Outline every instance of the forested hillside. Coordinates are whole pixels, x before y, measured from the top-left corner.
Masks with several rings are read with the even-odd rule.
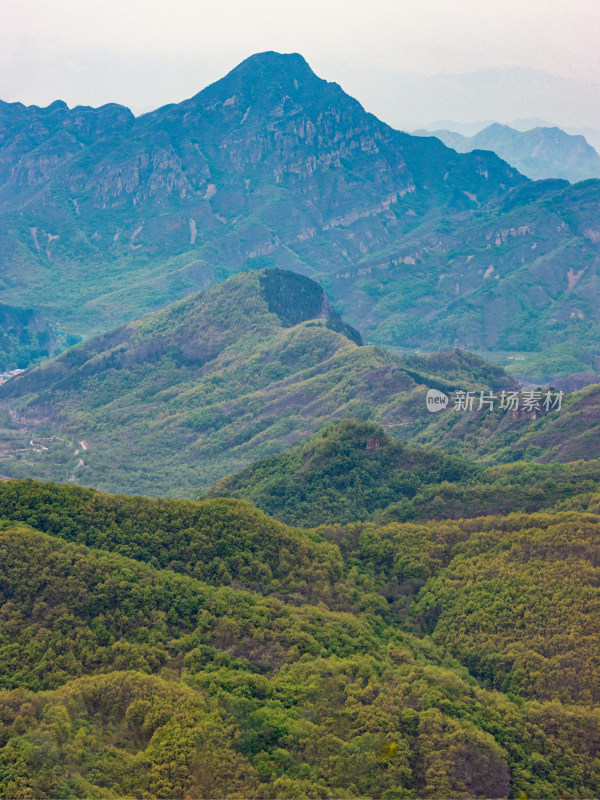
[[[309,531],[290,528],[235,500],[208,500],[201,503],[111,496],[76,487],[13,480],[0,486],[0,560],[0,793],[7,797],[272,797],[592,797],[600,791],[598,652],[594,645],[599,621],[596,550],[600,518],[593,513],[519,514],[420,525],[357,523]]]
[[[596,460],[547,464],[519,463],[489,468],[447,452],[408,445],[390,436],[378,425],[357,420],[346,420],[324,427],[309,439],[280,454],[255,463],[238,474],[221,479],[208,493],[207,497],[234,497],[249,500],[267,513],[290,524],[307,525],[372,519],[380,522],[437,519],[507,513],[516,509],[528,512],[570,504],[585,509],[597,492],[600,478],[600,463]]]
[[[407,438],[432,423],[424,400],[428,388],[485,390],[516,387],[517,383],[504,370],[472,355],[453,351],[432,355],[399,356],[375,346],[363,346],[360,334],[339,317],[316,282],[292,272],[270,268],[238,274],[214,287],[68,350],[63,355],[0,386],[0,471],[11,476],[73,481],[105,490],[193,498],[223,477],[262,457],[278,453],[329,420],[355,416],[380,422],[389,430]]]
[[[68,344],[74,344],[79,337],[70,337],[60,336],[42,316],[31,309],[17,308],[0,304],[0,373],[11,370],[26,368],[58,353]]]
[[[426,354],[397,354],[363,343],[361,335],[336,313],[315,281],[288,271],[272,269],[246,272],[163,310],[89,340],[0,387],[0,471],[4,475],[75,482],[105,490],[194,499],[220,479],[254,464],[239,480],[218,485],[220,492],[246,497],[277,516],[277,505],[259,498],[271,489],[253,487],[263,467],[255,462],[282,453],[329,421],[352,417],[379,424],[391,438],[380,452],[366,456],[380,466],[367,471],[365,488],[356,484],[349,506],[327,500],[331,522],[361,520],[393,503],[413,499],[426,485],[453,480],[453,470],[469,469],[452,455],[485,464],[527,461],[554,462],[596,458],[599,423],[598,384],[565,395],[562,409],[541,410],[539,415],[507,413],[497,408],[457,412],[452,402],[440,415],[427,412],[425,396],[430,387],[451,395],[456,390],[490,393],[517,389],[518,383],[501,368],[471,354],[455,350]],[[289,466],[275,459],[276,483],[288,476],[288,488],[279,486],[280,506],[286,505],[287,520],[300,524],[319,524],[322,510],[308,507],[326,493],[329,479],[315,461],[311,488],[306,489],[306,475],[292,476],[300,452],[294,449]],[[403,465],[404,472],[415,458],[413,474],[405,488],[386,486],[388,469]],[[436,447],[438,456],[402,447],[397,438],[416,446]],[[477,512],[510,510],[510,505],[490,503]],[[305,494],[301,508],[291,509],[290,497]],[[540,508],[518,493],[526,511]],[[417,518],[399,508],[394,519]],[[333,438],[329,448],[341,447],[342,441]]]
[[[414,443],[429,447],[443,447],[451,452],[491,463],[507,463],[522,459],[551,463],[572,461],[578,459],[596,459],[600,453],[600,384],[596,383],[577,391],[566,393],[561,410],[535,414],[535,419],[526,413],[506,414],[497,409],[484,408],[479,412],[452,416],[447,414],[435,425],[431,425],[415,436]]]
[[[600,180],[530,179],[489,150],[458,153],[432,137],[411,136],[380,122],[337,84],[318,78],[300,54],[258,53],[194,96],[137,117],[125,106],[0,105],[0,800],[595,800],[600,788]],[[146,22],[118,8],[118,29],[133,51],[145,38]],[[209,62],[208,27],[193,28],[193,44]],[[194,14],[177,17],[175,3],[168,17],[180,34]],[[529,156],[541,158],[551,135],[542,133]],[[327,16],[299,11],[323,34]],[[34,29],[51,41],[54,13]]]

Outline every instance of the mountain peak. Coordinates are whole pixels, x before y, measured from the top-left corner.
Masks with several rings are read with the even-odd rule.
[[[344,335],[352,341],[359,345],[363,344],[362,338],[358,331],[346,324],[327,300],[321,287],[316,281],[295,272],[278,268],[272,268],[259,271],[259,278],[263,297],[267,303],[269,311],[277,315],[285,327],[291,327],[302,322],[320,318],[326,320],[327,327]]]
[[[280,87],[289,93],[298,92],[302,86],[320,84],[324,86],[329,83],[318,77],[301,54],[297,53],[281,53],[273,51],[267,51],[249,56],[220,80],[217,84],[235,83],[244,88],[255,87],[263,93],[271,88]]]
[[[266,71],[272,72],[276,70],[280,72],[293,73],[298,77],[307,76],[317,77],[306,60],[300,53],[281,53],[274,51],[264,51],[250,56],[228,73],[229,76],[236,73],[245,74],[254,74]]]
[[[235,105],[239,103],[261,107],[267,106],[274,100],[279,100],[287,97],[293,102],[305,105],[314,103],[323,91],[330,92],[343,93],[340,87],[317,76],[300,53],[280,53],[273,51],[267,51],[249,56],[222,78],[203,90],[186,102],[195,105],[199,103],[209,108],[214,101],[219,101],[222,97],[231,98],[231,104]]]

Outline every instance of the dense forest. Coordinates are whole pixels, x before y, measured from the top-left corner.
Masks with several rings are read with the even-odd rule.
[[[267,513],[289,524],[302,526],[370,520],[384,522],[451,518],[507,513],[515,509],[530,512],[546,509],[600,509],[598,485],[600,478],[600,462],[596,460],[560,464],[515,463],[487,468],[448,452],[407,445],[388,435],[378,425],[357,419],[326,424],[310,438],[282,453],[255,463],[240,473],[219,480],[207,496],[244,498]]]
[[[81,338],[78,336],[66,336],[53,329],[46,319],[40,314],[32,309],[26,309],[10,306],[0,303],[0,373],[16,369],[24,369],[32,365],[55,355],[69,345],[75,344]]]
[[[79,487],[23,481],[0,483],[0,714],[0,795],[4,797],[227,797],[238,798],[595,797],[600,791],[600,687],[598,683],[598,514],[593,512],[593,479],[579,465],[565,479],[573,506],[586,498],[587,508],[415,522],[324,524],[312,529],[290,526],[266,516],[245,500],[218,498],[195,502],[106,495]],[[464,480],[475,485],[482,475],[466,471]],[[552,500],[548,479],[545,504]]]

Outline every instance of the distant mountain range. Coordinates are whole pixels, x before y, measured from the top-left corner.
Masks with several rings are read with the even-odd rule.
[[[458,152],[466,153],[475,150],[491,150],[524,174],[533,179],[563,178],[573,183],[592,178],[600,178],[600,156],[584,137],[571,135],[556,127],[538,127],[525,131],[520,131],[505,125],[493,123],[471,136],[467,137],[451,130],[415,131],[416,135],[433,135]]]
[[[596,151],[600,153],[600,130],[588,126],[576,127],[565,125],[558,125],[553,122],[537,117],[515,119],[503,124],[521,132],[526,132],[536,128],[559,128],[569,134],[576,136],[583,136],[586,140]],[[459,133],[467,138],[474,135],[493,124],[497,124],[499,120],[491,120],[468,122],[451,119],[446,119],[417,126],[430,132],[437,130],[448,130]]]
[[[59,101],[45,109],[5,103],[0,106],[0,206],[4,222],[0,234],[0,301],[35,308],[53,323],[77,335],[103,331],[201,289],[241,269],[280,266],[317,278],[340,311],[370,341],[414,349],[455,348],[538,352],[558,343],[579,341],[595,350],[600,340],[599,306],[600,182],[574,187],[559,181],[533,183],[489,151],[459,154],[435,140],[397,132],[371,115],[336,85],[317,78],[301,56],[266,53],[251,57],[225,77],[191,99],[136,118],[123,106],[69,109]]]

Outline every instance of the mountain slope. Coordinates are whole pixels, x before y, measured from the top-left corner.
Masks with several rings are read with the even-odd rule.
[[[470,414],[463,414],[458,417],[443,413],[435,424],[426,428],[415,437],[415,442],[422,445],[446,448],[465,457],[495,463],[510,462],[521,459],[534,460],[542,462],[571,461],[578,459],[594,459],[598,457],[600,437],[600,384],[594,384],[579,391],[566,395],[562,409],[530,414],[522,410],[515,413],[504,413],[498,410],[483,409]]]
[[[14,378],[0,387],[0,464],[4,475],[73,481],[103,489],[192,498],[229,474],[242,471],[251,463],[280,453],[324,424],[351,417],[380,424],[388,435],[493,465],[521,460],[550,462],[597,458],[597,385],[565,396],[561,409],[514,415],[498,408],[458,412],[453,401],[443,413],[430,414],[425,401],[426,390],[487,392],[514,391],[519,385],[501,369],[465,352],[445,351],[427,355],[396,355],[377,347],[363,345],[359,333],[345,323],[326,301],[320,287],[308,278],[277,269],[243,272],[207,291],[70,349],[55,360]],[[414,491],[432,500],[436,486],[410,472],[418,463],[428,464],[434,478],[446,457],[412,450],[395,441],[385,440],[396,456],[384,467],[381,453],[365,455],[340,440],[341,449],[348,445],[365,482],[346,504],[343,486],[334,486],[325,504],[310,508],[312,488],[302,485],[308,474],[295,475],[299,453],[281,456],[268,464],[264,489],[259,464],[219,488],[256,502],[276,515],[288,489],[301,500],[299,513],[315,524],[325,519],[365,518],[399,502],[389,519],[420,518],[423,508],[414,506]],[[385,491],[372,487],[373,480],[391,481],[398,466],[398,479],[409,493],[397,498],[391,483]],[[287,487],[279,499],[271,494],[271,468]],[[490,498],[491,487],[472,491],[471,502],[476,510],[478,490]],[[524,495],[520,500],[530,509],[540,508]],[[371,438],[358,426],[359,441]],[[495,511],[499,508],[486,500],[483,508]],[[299,516],[285,517],[299,523]]]
[[[235,500],[208,500],[200,503],[102,494],[94,490],[67,485],[40,483],[29,480],[0,483],[0,516],[23,522],[66,541],[123,554],[138,561],[221,586],[234,582],[237,586],[263,595],[276,596],[293,604],[326,602],[330,607],[347,610],[351,602],[349,588],[344,586],[342,562],[335,546],[282,524],[266,516],[249,503]]]
[[[1,266],[5,295],[27,297],[37,307],[51,306],[79,330],[93,313],[97,323],[117,322],[174,299],[254,260],[267,257],[278,265],[314,274],[324,264],[343,266],[389,244],[414,224],[408,209],[419,216],[436,208],[473,208],[472,194],[484,202],[525,179],[491,154],[460,156],[438,144],[397,132],[370,115],[338,86],[316,77],[301,56],[264,53],[249,58],[228,75],[189,100],[135,119],[119,106],[70,110],[59,102],[45,109],[4,104],[3,152],[5,165],[0,200],[8,221],[0,249],[6,256]],[[67,276],[78,287],[77,298],[63,280]],[[28,265],[29,279],[23,281],[23,266]]]
[[[193,497],[223,476],[282,449],[329,420],[352,416],[377,420],[393,431],[420,429],[428,414],[424,397],[427,388],[514,386],[514,382],[500,369],[471,356],[452,353],[439,357],[415,357],[405,360],[379,348],[362,346],[359,333],[345,324],[326,301],[320,287],[308,278],[273,269],[240,273],[213,288],[73,348],[51,362],[11,380],[0,389],[4,418],[2,470],[5,474],[71,480],[118,491]]]
[[[556,178],[565,179],[573,183],[592,178],[600,178],[600,156],[582,135],[571,135],[557,127],[538,127],[525,131],[520,131],[505,125],[493,123],[468,138],[450,130],[435,130],[425,134],[434,136],[458,152],[464,153],[476,150],[491,150],[522,173],[535,180]]]
[[[598,216],[600,181],[589,181],[570,187],[559,181],[544,181],[513,189],[485,212],[452,216],[430,231],[426,242],[422,231],[406,235],[399,255],[366,259],[360,268],[338,273],[331,287],[335,296],[362,309],[362,332],[373,339],[402,347],[459,347],[464,349],[536,352],[563,342],[573,347],[590,344],[597,355],[600,321],[595,298],[599,280],[600,258],[600,226]]]
[[[240,498],[250,501],[267,513],[289,524],[301,525],[346,524],[357,520],[398,521],[458,518],[507,513],[516,509],[529,512],[566,506],[579,509],[595,508],[599,497],[588,494],[600,479],[600,463],[596,460],[543,465],[520,463],[499,467],[485,467],[444,452],[410,446],[387,435],[379,425],[355,420],[345,420],[328,426],[286,451],[250,465],[239,474],[220,479],[206,496]]]
[[[68,109],[59,102],[45,109],[4,104],[0,162],[4,157],[0,201],[5,223],[0,238],[0,300],[48,311],[66,329],[77,333],[101,332],[247,268],[279,266],[318,278],[344,315],[372,342],[423,349],[469,347],[477,350],[544,351],[550,342],[571,342],[584,334],[597,350],[600,333],[597,316],[600,182],[570,188],[563,182],[531,183],[489,151],[458,154],[434,139],[399,133],[372,116],[335,84],[317,78],[301,56],[265,53],[250,57],[229,74],[190,99],[135,119],[119,106]]]
[[[220,479],[207,496],[212,497],[243,497],[277,518],[292,524],[314,526],[321,524],[346,523],[369,518],[372,513],[414,495],[428,485],[449,481],[471,482],[480,471],[476,466],[457,457],[407,446],[398,440],[387,437],[380,425],[354,420],[345,420],[317,433],[301,446],[252,465],[238,475]]]
[[[524,515],[421,526],[354,526],[342,530],[347,557],[317,532],[286,530],[241,503],[214,501],[199,504],[101,496],[91,491],[23,481],[0,487],[0,553],[2,560],[0,632],[0,793],[12,797],[31,795],[201,797],[346,796],[483,797],[585,797],[600,790],[598,771],[597,649],[588,631],[596,620],[594,556],[599,519],[592,514]],[[255,566],[269,549],[282,593],[297,584],[286,604],[265,583],[266,595],[237,586],[237,579],[256,578]],[[314,592],[329,581],[334,591],[316,606],[303,602],[303,585],[286,551],[294,540],[305,556],[306,582]],[[241,569],[235,577],[218,568],[209,573],[200,543]],[[309,551],[325,553],[340,569],[337,574],[312,561]],[[345,613],[328,607],[348,588]],[[10,518],[36,517],[44,533]],[[263,540],[258,531],[265,525],[279,534]],[[239,530],[241,517],[251,522],[247,537]],[[548,636],[548,624],[560,624],[560,636]],[[410,623],[398,612],[411,605]],[[463,628],[464,618],[483,623]],[[429,629],[439,645],[420,634]],[[206,581],[190,576],[199,567]],[[140,561],[127,551],[128,538]]]
[[[461,653],[461,659],[488,686],[533,697],[597,704],[600,700],[600,689],[596,623],[600,618],[600,598],[597,591],[598,569],[596,554],[599,541],[597,515],[533,515],[525,520],[508,518],[505,524],[490,519],[480,526],[481,537],[473,536],[465,547],[458,549],[449,567],[424,585],[413,613],[436,616],[433,640],[446,643],[450,652]],[[568,595],[584,613],[573,615],[560,598]],[[523,621],[524,611],[529,621]]]
[[[63,337],[42,316],[31,309],[17,308],[0,304],[0,372],[26,368],[42,359],[51,357],[64,349],[66,343],[74,344],[75,337]]]

